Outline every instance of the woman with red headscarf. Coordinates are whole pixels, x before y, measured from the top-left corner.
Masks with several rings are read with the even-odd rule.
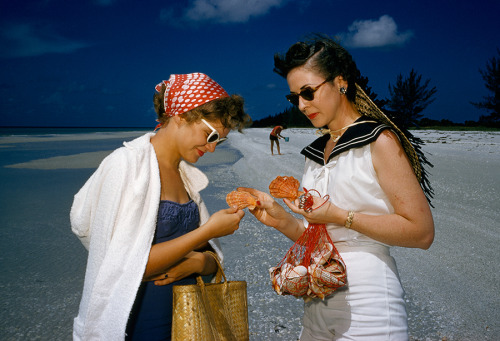
[[[84,287],[78,315],[74,322],[73,336],[75,340],[118,340],[122,339],[141,340],[170,339],[172,314],[172,284],[194,284],[196,275],[209,275],[216,271],[215,260],[202,251],[209,250],[215,251],[222,262],[222,255],[217,238],[233,233],[239,226],[244,211],[233,208],[221,210],[210,216],[199,194],[208,184],[206,176],[191,164],[195,163],[207,152],[213,152],[218,144],[226,139],[230,130],[240,130],[252,121],[243,109],[243,99],[236,95],[229,96],[222,87],[206,75],[199,73],[182,75],[171,75],[169,79],[157,85],[154,103],[159,123],[157,133],[150,133],[129,142],[109,155],[75,196],[71,212],[71,227],[89,252]]]

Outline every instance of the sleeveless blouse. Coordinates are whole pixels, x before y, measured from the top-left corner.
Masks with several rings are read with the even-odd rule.
[[[316,189],[322,196],[329,194],[331,202],[343,209],[373,215],[391,214],[394,210],[392,206],[379,184],[372,162],[370,144],[359,148],[355,148],[336,156],[325,165],[320,165],[311,160],[307,159],[302,182],[303,187],[307,189]],[[344,228],[344,226],[330,223],[326,226],[335,245],[376,244],[381,243],[353,230]],[[308,221],[304,220],[305,227]]]
[[[331,340],[408,340],[407,321],[403,289],[400,282],[396,264],[389,251],[389,246],[342,225],[330,223],[326,225],[330,236],[346,265],[348,284],[323,300],[314,299],[304,305],[303,328],[300,339],[304,341]],[[394,209],[380,185],[373,164],[371,153],[371,144],[387,126],[382,124],[366,122],[349,128],[342,136],[325,162],[324,148],[330,136],[326,135],[319,138],[301,151],[306,157],[305,168],[301,185],[308,190],[316,189],[322,196],[329,195],[329,200],[337,206],[346,210],[372,215],[380,215],[393,213]],[[304,224],[307,228],[308,224],[304,219]],[[359,121],[366,120],[363,116]]]
[[[373,166],[370,143],[376,140],[382,131],[389,128],[386,124],[367,122],[366,123],[351,127],[344,133],[329,156],[327,162],[324,161],[324,150],[326,143],[330,137],[327,133],[302,150],[302,154],[306,156],[305,168],[302,180],[302,185],[306,190],[316,189],[322,196],[329,195],[329,200],[337,206],[345,210],[374,215],[379,215],[393,213],[394,209],[379,184],[377,175]],[[359,244],[383,244],[355,231],[347,229],[342,225],[332,224],[327,224],[327,229],[336,246]],[[366,117],[360,117],[357,122],[368,120]],[[309,226],[304,218],[304,226]]]

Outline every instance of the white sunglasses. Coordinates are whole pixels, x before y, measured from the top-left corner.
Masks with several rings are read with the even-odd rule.
[[[212,130],[212,131],[207,138],[207,143],[215,143],[219,144],[228,139],[225,137],[220,137],[219,132],[213,127],[204,119],[201,119],[202,122],[208,127]]]

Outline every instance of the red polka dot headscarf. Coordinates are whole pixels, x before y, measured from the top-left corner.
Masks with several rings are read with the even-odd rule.
[[[184,113],[210,101],[220,98],[229,97],[228,93],[216,82],[206,75],[202,73],[192,73],[188,74],[172,74],[168,81],[163,81],[154,87],[159,93],[163,84],[166,85],[164,100],[165,116],[174,116]]]

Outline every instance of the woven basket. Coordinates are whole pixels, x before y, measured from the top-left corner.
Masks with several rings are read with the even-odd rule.
[[[205,283],[201,276],[197,277],[197,284],[173,286],[173,306],[172,341],[178,341],[229,340],[233,341],[248,340],[249,338],[246,281],[228,281],[216,255],[210,252],[217,262],[218,266],[215,283]]]

